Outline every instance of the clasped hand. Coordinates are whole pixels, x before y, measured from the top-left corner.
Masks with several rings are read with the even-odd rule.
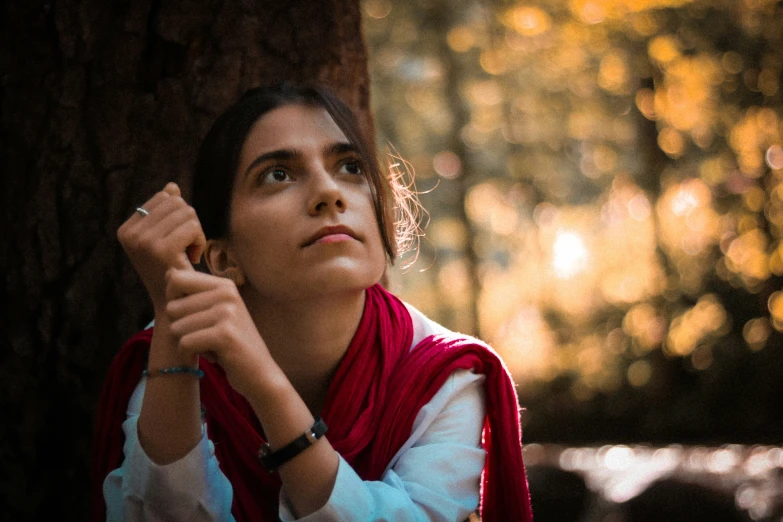
[[[165,312],[170,324],[170,331],[177,340],[177,347],[183,356],[202,355],[210,360],[219,362],[224,369],[231,385],[239,392],[246,396],[252,379],[260,375],[269,357],[267,348],[256,327],[234,282],[229,279],[190,270],[171,268],[166,273],[166,292],[167,304]]]
[[[233,281],[220,277],[195,271],[191,264],[199,261],[206,246],[206,239],[195,211],[181,196],[180,188],[173,182],[142,205],[148,214],[135,213],[118,229],[118,238],[151,298],[155,312],[157,325],[165,323],[176,342],[176,359],[184,361],[193,360],[197,354],[221,363],[233,388],[244,394],[249,386],[249,380],[270,355]]]

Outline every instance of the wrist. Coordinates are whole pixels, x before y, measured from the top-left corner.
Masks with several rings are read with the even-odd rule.
[[[155,315],[155,322],[152,340],[151,341],[148,365],[149,368],[158,368],[184,366],[196,367],[198,363],[198,355],[183,354],[178,349],[177,338],[171,333],[170,326],[170,322],[164,313]]]
[[[167,328],[170,323],[170,321],[166,312],[166,303],[159,304],[154,302],[153,303],[154,322],[157,330],[158,326]]]
[[[286,445],[281,448],[274,450],[268,442],[262,445],[258,452],[259,459],[268,472],[275,473],[280,466],[292,460],[308,448],[316,443],[327,431],[327,424],[318,416],[314,422],[313,426],[307,430],[301,435]]]
[[[276,364],[271,365],[271,367],[266,366],[260,371],[254,372],[254,376],[252,380],[246,383],[242,390],[238,390],[247,399],[251,406],[260,418],[264,418],[267,410],[277,408],[280,404],[284,403],[286,399],[296,392],[289,380]]]

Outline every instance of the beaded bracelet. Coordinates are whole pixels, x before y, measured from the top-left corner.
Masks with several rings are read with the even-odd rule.
[[[143,370],[142,375],[145,377],[153,377],[180,374],[187,374],[195,376],[200,379],[205,375],[202,369],[185,366],[178,367],[171,367],[163,368],[151,371],[147,369]]]

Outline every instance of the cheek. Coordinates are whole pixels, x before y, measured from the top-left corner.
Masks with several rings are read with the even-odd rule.
[[[279,226],[269,221],[266,217],[255,212],[249,212],[240,207],[233,212],[230,225],[231,239],[240,264],[244,264],[246,269],[248,264],[255,265],[262,259],[266,257],[272,252],[278,251],[274,244],[276,238],[279,238]]]
[[[376,225],[374,231],[370,251],[370,260],[374,266],[380,266],[382,270],[385,270],[387,263],[387,254],[382,235],[376,220]]]
[[[384,240],[384,236],[382,227],[384,226],[377,216],[372,198],[370,201],[369,215],[374,225],[373,230],[373,235],[377,248],[380,252],[380,256],[386,261],[387,254]],[[388,216],[391,220],[391,222],[386,222],[385,231],[389,240],[393,243],[395,240],[394,216]]]

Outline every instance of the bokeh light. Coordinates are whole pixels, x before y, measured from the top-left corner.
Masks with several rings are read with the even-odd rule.
[[[392,289],[444,325],[482,337],[502,355],[518,384],[528,432],[541,437],[601,438],[604,425],[612,437],[712,437],[720,441],[740,434],[740,423],[762,432],[780,432],[771,391],[780,380],[783,312],[783,6],[773,0],[568,0],[538,0],[494,5],[468,1],[458,5],[372,2],[365,8],[372,72],[375,121],[380,143],[392,142],[416,168],[422,203],[431,215],[416,266],[403,273],[391,270]],[[688,468],[725,477],[744,469],[733,447],[688,449]],[[608,465],[601,448],[573,455],[562,462],[615,467],[649,455],[640,448],[614,450]],[[650,463],[670,471],[686,451],[673,446],[649,452]],[[606,489],[609,499],[628,499],[648,483],[625,479]],[[754,486],[740,494],[747,511],[764,512],[765,493]]]

